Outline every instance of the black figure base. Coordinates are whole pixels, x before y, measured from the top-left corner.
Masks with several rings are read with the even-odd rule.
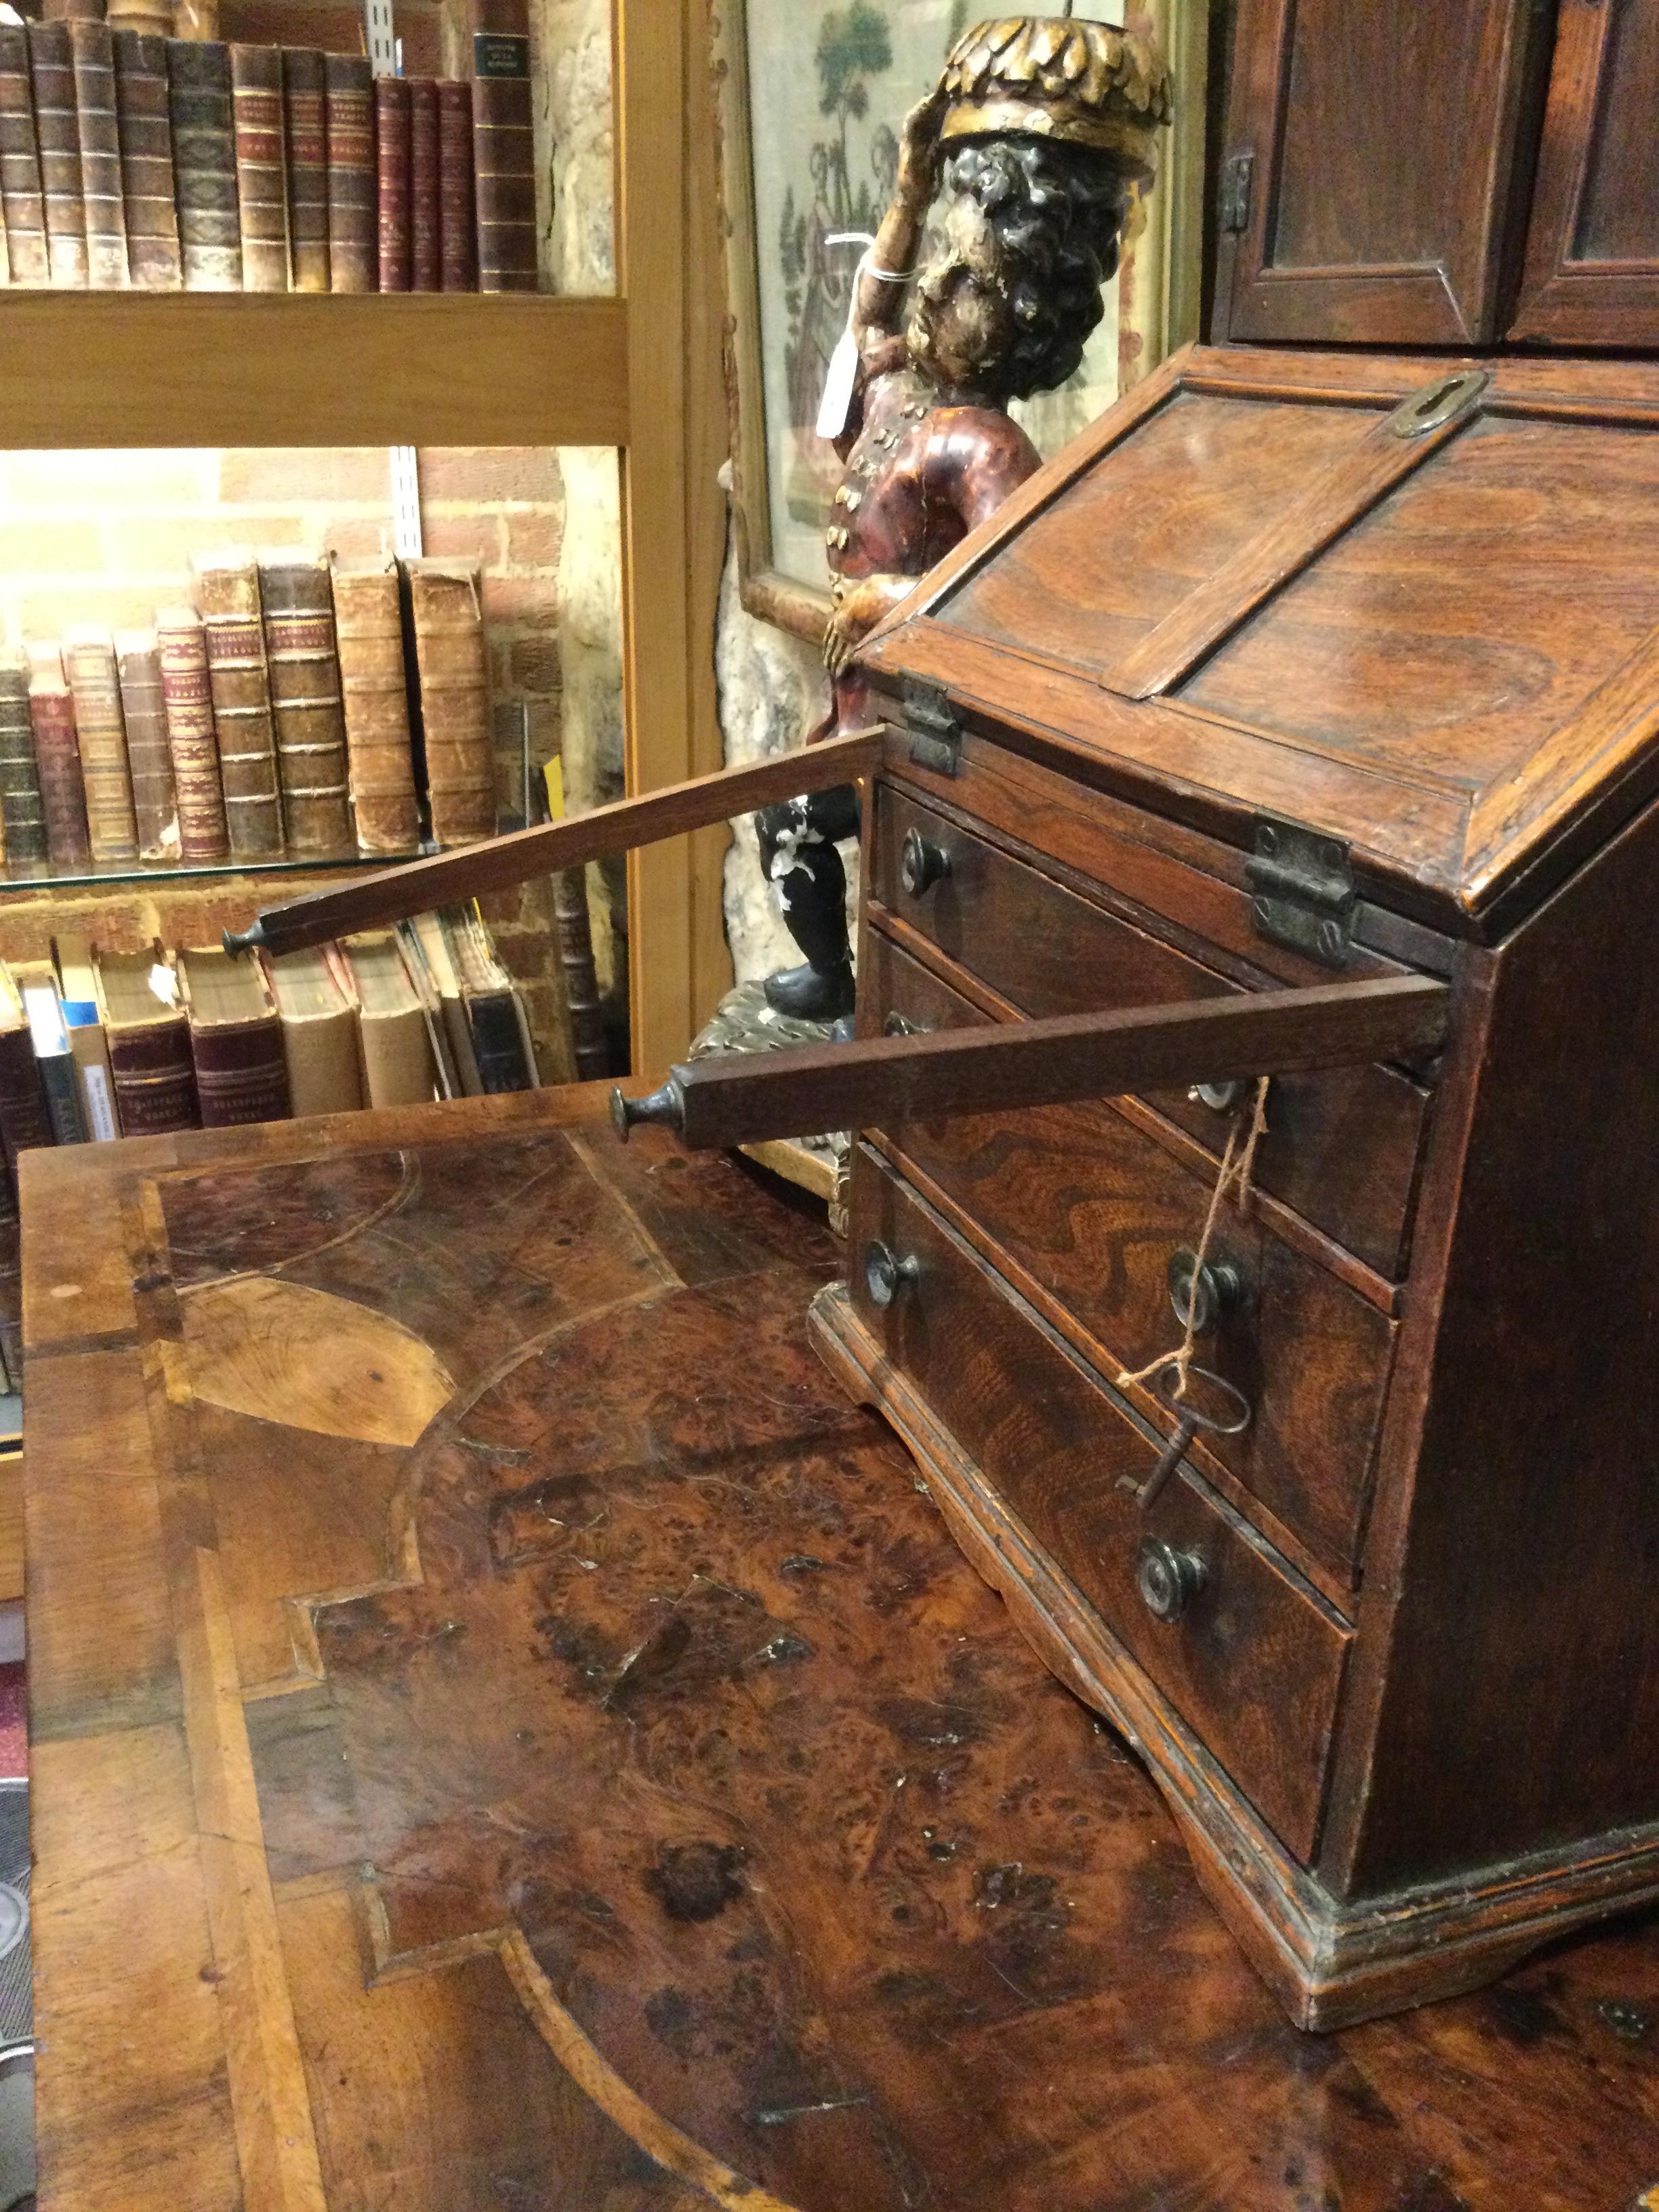
[[[854,1011],[854,982],[846,916],[846,874],[836,843],[859,833],[860,805],[857,787],[850,784],[761,809],[757,820],[762,863],[775,888],[783,920],[805,958],[802,965],[776,973],[764,984],[767,1000],[778,1012],[809,1020],[836,1021]]]

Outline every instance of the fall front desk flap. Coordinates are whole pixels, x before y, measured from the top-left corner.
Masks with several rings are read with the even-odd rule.
[[[1293,820],[1342,841],[1364,895],[1455,933],[1493,937],[1515,926],[1659,784],[1659,364],[1289,354],[1192,347],[1173,359],[1052,461],[945,562],[859,656],[878,690],[899,700],[913,684],[943,688],[965,731],[988,730],[1144,805],[1248,848],[1260,817]]]

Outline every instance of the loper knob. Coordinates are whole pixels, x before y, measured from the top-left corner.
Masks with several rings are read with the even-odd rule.
[[[626,1096],[619,1085],[613,1088],[611,1097],[611,1117],[619,1139],[626,1144],[633,1125],[654,1122],[683,1134],[684,1106],[684,1095],[678,1082],[672,1078],[659,1091],[634,1099]]]

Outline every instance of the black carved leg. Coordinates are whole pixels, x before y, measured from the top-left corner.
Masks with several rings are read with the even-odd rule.
[[[763,809],[757,818],[762,860],[775,886],[785,923],[805,957],[804,965],[770,976],[765,986],[767,1000],[777,1011],[804,1018],[833,1021],[853,1011],[854,985],[845,915],[846,877],[836,841],[857,834],[860,805],[856,787],[849,785]]]

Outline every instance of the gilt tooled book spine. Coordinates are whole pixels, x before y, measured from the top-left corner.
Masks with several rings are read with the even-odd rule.
[[[441,255],[438,87],[432,78],[409,79],[410,118],[410,182],[411,289],[418,293],[441,290]]]
[[[286,127],[289,224],[293,289],[297,292],[321,293],[330,289],[328,175],[324,55],[319,49],[295,48],[283,50],[283,68]]]
[[[55,867],[83,868],[90,863],[91,852],[74,707],[70,690],[59,674],[37,667],[29,682],[29,705],[50,860]]]
[[[138,848],[123,715],[112,640],[108,631],[75,628],[65,635],[62,657],[74,704],[92,855],[94,862],[112,864],[137,860]]]
[[[336,567],[333,576],[334,603],[352,799],[359,848],[369,856],[409,854],[419,841],[398,579],[394,568],[380,564]]]
[[[234,43],[229,47],[244,290],[283,293],[289,289],[290,274],[283,59],[280,46]]]
[[[0,823],[3,828],[5,860],[11,864],[38,864],[48,858],[46,824],[30,717],[27,663],[22,654],[0,656]]]
[[[46,286],[51,276],[39,148],[27,33],[22,24],[0,24],[0,214],[3,214],[11,283],[20,286]]]
[[[208,661],[232,858],[249,860],[282,857],[283,848],[274,727],[264,649],[257,567],[250,556],[196,563],[196,599],[206,632]]]
[[[473,292],[478,289],[476,204],[473,170],[473,94],[470,82],[443,79],[438,85],[439,191],[441,287],[446,292]]]
[[[377,226],[379,289],[382,291],[409,291],[411,283],[412,266],[410,162],[410,110],[408,80],[382,76],[374,80],[374,93],[377,158]]]
[[[337,294],[375,291],[378,286],[377,175],[372,75],[367,57],[329,53],[325,58],[330,289]]]
[[[537,289],[538,274],[530,45],[526,0],[473,0],[473,81],[474,155],[480,289],[485,292]]]
[[[244,1126],[290,1117],[290,1092],[281,1022],[273,1001],[260,1012],[243,1019],[204,1019],[192,1002],[189,1012],[190,1039],[202,1125],[208,1128]],[[186,952],[182,960],[188,978],[196,956]],[[210,953],[208,961],[224,958]]]
[[[172,763],[158,639],[154,631],[125,631],[115,634],[114,647],[125,731],[134,812],[141,859],[159,860],[179,858],[180,846],[174,775]]]
[[[116,94],[130,273],[134,285],[145,289],[178,290],[182,285],[182,265],[174,186],[166,39],[121,27],[113,33]]]
[[[325,561],[307,560],[261,562],[259,579],[288,848],[295,857],[339,857],[354,850],[348,794],[347,745],[329,570]]]
[[[114,1024],[106,1029],[117,1112],[123,1137],[168,1133],[203,1126],[188,1024],[182,1008],[173,1018],[130,1026]]]
[[[239,290],[243,282],[233,100],[228,47],[218,40],[172,39],[167,42],[176,198],[185,289],[201,290]]]
[[[69,23],[58,20],[28,23],[26,28],[40,167],[51,284],[57,289],[85,289],[88,282],[88,249],[73,55]]]
[[[89,286],[102,289],[128,289],[130,278],[112,39],[106,21],[78,20],[69,24],[74,67]]]
[[[225,860],[229,848],[204,631],[201,618],[192,608],[176,607],[159,611],[155,620],[168,748],[177,798],[180,854],[186,864],[206,864]]]
[[[492,836],[496,824],[491,715],[478,571],[430,560],[408,563],[433,837],[441,847],[464,844]]]

